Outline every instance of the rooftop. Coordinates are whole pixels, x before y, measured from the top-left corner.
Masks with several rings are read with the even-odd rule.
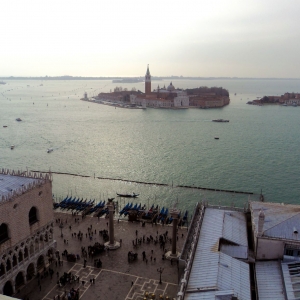
[[[37,185],[41,184],[47,180],[52,180],[51,172],[44,174],[36,172],[28,172],[17,171],[6,169],[0,169],[0,203],[2,203],[17,195],[21,194]]]
[[[3,196],[7,196],[11,193],[15,191],[17,191],[21,188],[25,187],[29,184],[36,183],[40,183],[41,179],[30,178],[21,176],[17,176],[7,175],[0,174],[0,202],[2,197]]]
[[[226,299],[236,295],[240,299],[251,299],[250,290],[250,280],[249,265],[232,257],[235,255],[242,256],[247,259],[248,250],[246,218],[243,213],[235,211],[221,210],[210,208],[206,208],[191,271],[185,295],[185,299]],[[226,248],[227,254],[220,252],[220,246],[222,246],[222,240],[228,244],[237,248]],[[235,251],[240,248],[243,251]]]
[[[263,227],[263,232],[262,237],[266,237],[284,239],[300,241],[300,234],[296,233],[300,230],[300,205],[294,205],[279,203],[255,202],[250,202],[251,212],[252,216],[252,220],[256,234],[257,234],[259,212],[262,210],[265,216]]]
[[[285,297],[282,277],[281,274],[281,267],[280,262],[276,261],[257,261],[255,265],[257,282],[257,291],[259,299],[263,300],[270,299],[285,300]]]

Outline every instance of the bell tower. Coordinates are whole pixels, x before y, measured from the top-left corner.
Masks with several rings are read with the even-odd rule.
[[[149,69],[149,63],[147,66],[147,71],[145,77],[145,94],[147,95],[151,93],[151,77]]]

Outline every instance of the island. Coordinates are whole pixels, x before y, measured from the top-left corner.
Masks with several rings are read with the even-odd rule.
[[[145,77],[145,92],[132,88],[130,91],[119,86],[115,88],[113,92],[107,93],[100,93],[92,99],[93,102],[127,108],[162,108],[175,109],[198,108],[204,109],[213,108],[219,108],[230,104],[229,91],[221,87],[208,87],[204,86],[196,88],[188,89],[175,88],[172,82],[167,86],[160,87],[159,84],[156,89],[151,90],[151,77],[148,65]],[[91,101],[85,92],[83,100]]]
[[[247,104],[256,105],[261,106],[267,104],[273,104],[285,106],[296,106],[300,105],[300,93],[288,93],[288,92],[280,96],[265,96],[261,98],[256,100],[248,101]]]

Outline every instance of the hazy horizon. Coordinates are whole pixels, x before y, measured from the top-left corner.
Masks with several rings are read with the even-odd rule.
[[[284,2],[279,0],[247,1],[228,0],[178,1],[161,1],[141,2],[136,0],[100,2],[94,0],[72,3],[55,0],[49,2],[12,0],[2,6],[0,22],[2,32],[0,77],[17,76],[31,77],[40,76],[65,76],[60,74],[67,74],[71,76],[96,77],[123,77],[144,76],[148,63],[152,76],[217,77],[280,78],[299,78],[300,59],[300,38],[299,21],[300,1]]]

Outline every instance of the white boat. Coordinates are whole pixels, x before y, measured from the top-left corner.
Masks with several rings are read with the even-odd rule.
[[[22,121],[22,119],[21,118],[17,118],[16,121]]]
[[[53,150],[53,148],[49,148],[48,150],[47,148],[47,153],[51,153]]]
[[[13,145],[11,145],[11,150],[13,150],[15,146]]]
[[[0,80],[0,84],[5,85],[6,83],[7,82],[1,81]]]

